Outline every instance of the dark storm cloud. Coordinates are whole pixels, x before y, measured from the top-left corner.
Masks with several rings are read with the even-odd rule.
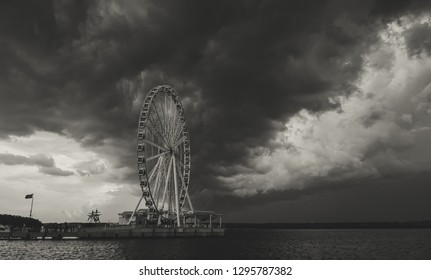
[[[8,42],[4,39],[11,39],[17,42],[29,44],[29,47],[37,47],[41,51],[49,49],[52,44],[56,31],[56,24],[54,15],[53,4],[51,1],[44,0],[40,1],[33,1],[29,2],[20,0],[16,1],[10,0],[5,0],[0,3],[1,18],[0,19],[0,33],[3,41]]]
[[[139,94],[143,94],[154,85],[171,81],[176,85],[181,98],[191,100],[184,103],[192,136],[193,162],[193,192],[225,195],[229,190],[222,187],[216,176],[239,172],[230,168],[233,164],[242,163],[248,168],[245,158],[249,149],[265,144],[290,116],[304,108],[317,112],[333,109],[339,105],[328,102],[328,96],[349,95],[354,89],[353,83],[361,73],[362,55],[376,39],[376,35],[385,22],[402,13],[416,12],[426,8],[426,2],[415,1],[187,1],[129,1],[125,2],[47,1],[3,1],[0,5],[0,59],[0,137],[31,134],[36,130],[47,130],[73,137],[89,148],[108,146],[107,140],[118,144],[118,165],[134,166],[134,150],[137,113],[131,110],[137,94],[125,92],[119,85],[124,79],[133,81],[143,72],[148,74]],[[426,42],[415,43],[424,30],[407,36],[413,52],[426,49]]]
[[[61,169],[55,166],[54,159],[41,154],[26,156],[15,155],[6,153],[7,154],[0,154],[0,164],[11,165],[20,165],[37,166],[42,174],[43,173],[55,176],[67,176],[74,175],[74,172]]]
[[[427,200],[431,191],[429,187],[430,173],[425,173],[414,177],[415,184],[411,184],[412,178],[408,176],[387,178],[383,180],[372,180],[338,183],[327,185],[323,182],[323,188],[316,187],[302,193],[298,191],[276,192],[281,198],[266,199],[267,203],[263,204],[258,199],[254,199],[253,204],[260,207],[253,207],[243,199],[236,197],[230,197],[223,201],[225,207],[230,209],[223,219],[227,221],[245,221],[254,223],[283,222],[348,222],[391,221],[407,221],[428,220],[431,207]],[[407,191],[405,185],[409,186]]]
[[[431,27],[427,24],[420,24],[416,25],[405,33],[405,38],[409,53],[411,56],[420,54],[424,52],[425,54],[430,55],[431,53]]]

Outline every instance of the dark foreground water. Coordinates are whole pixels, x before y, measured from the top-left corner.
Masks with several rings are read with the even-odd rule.
[[[228,230],[224,238],[186,238],[178,239],[172,238],[113,240],[68,240],[58,241],[48,240],[44,241],[0,240],[0,259],[431,259],[431,229],[384,229],[314,230]]]

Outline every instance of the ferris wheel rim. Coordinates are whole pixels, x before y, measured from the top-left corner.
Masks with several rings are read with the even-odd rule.
[[[151,184],[155,176],[161,176],[160,174],[167,172],[167,177],[173,176],[174,189],[176,193],[176,203],[178,203],[176,215],[180,214],[184,206],[188,194],[188,190],[190,179],[190,139],[187,127],[184,109],[180,99],[174,89],[166,84],[152,88],[148,93],[141,109],[138,125],[137,146],[138,173],[141,189],[150,213],[153,213],[159,216],[163,214],[164,198],[162,198],[161,210],[159,203],[160,197],[155,197],[160,190],[156,180],[156,186],[152,189]],[[156,125],[154,121],[158,121],[162,122],[162,118],[157,110],[156,106],[153,102],[159,95],[164,95],[165,100],[172,102],[175,110],[174,126],[171,118],[168,126],[164,123]],[[146,147],[157,148],[159,153],[146,158],[145,153]],[[158,131],[151,131],[152,139],[148,139],[146,134],[151,130],[150,127]],[[149,172],[150,161],[158,160]],[[172,178],[166,178],[164,183],[168,182]],[[161,107],[161,113],[166,114]],[[164,130],[169,128],[169,134]],[[161,165],[163,165],[163,170],[159,170]],[[163,195],[165,197],[166,189],[166,185]],[[168,166],[168,170],[164,170],[166,166]],[[176,187],[179,182],[180,188]],[[181,154],[177,156],[176,152]]]

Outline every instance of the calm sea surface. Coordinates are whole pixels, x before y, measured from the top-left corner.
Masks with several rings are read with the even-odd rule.
[[[68,240],[58,241],[48,240],[44,241],[0,240],[0,259],[165,259],[431,259],[431,229],[378,229],[320,230],[284,230],[232,230],[226,231],[226,236],[221,238],[185,238],[181,239],[169,238],[117,240]]]

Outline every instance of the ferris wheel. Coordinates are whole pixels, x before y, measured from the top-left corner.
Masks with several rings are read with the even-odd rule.
[[[190,138],[187,130],[185,113],[179,97],[173,88],[165,85],[155,87],[148,92],[140,113],[137,138],[137,155],[138,173],[142,195],[129,221],[131,221],[142,201],[145,200],[145,204],[148,209],[148,219],[159,224],[168,221],[176,221],[177,225],[181,226],[181,216],[187,200],[189,208],[193,212],[193,207],[188,192],[190,177]]]

